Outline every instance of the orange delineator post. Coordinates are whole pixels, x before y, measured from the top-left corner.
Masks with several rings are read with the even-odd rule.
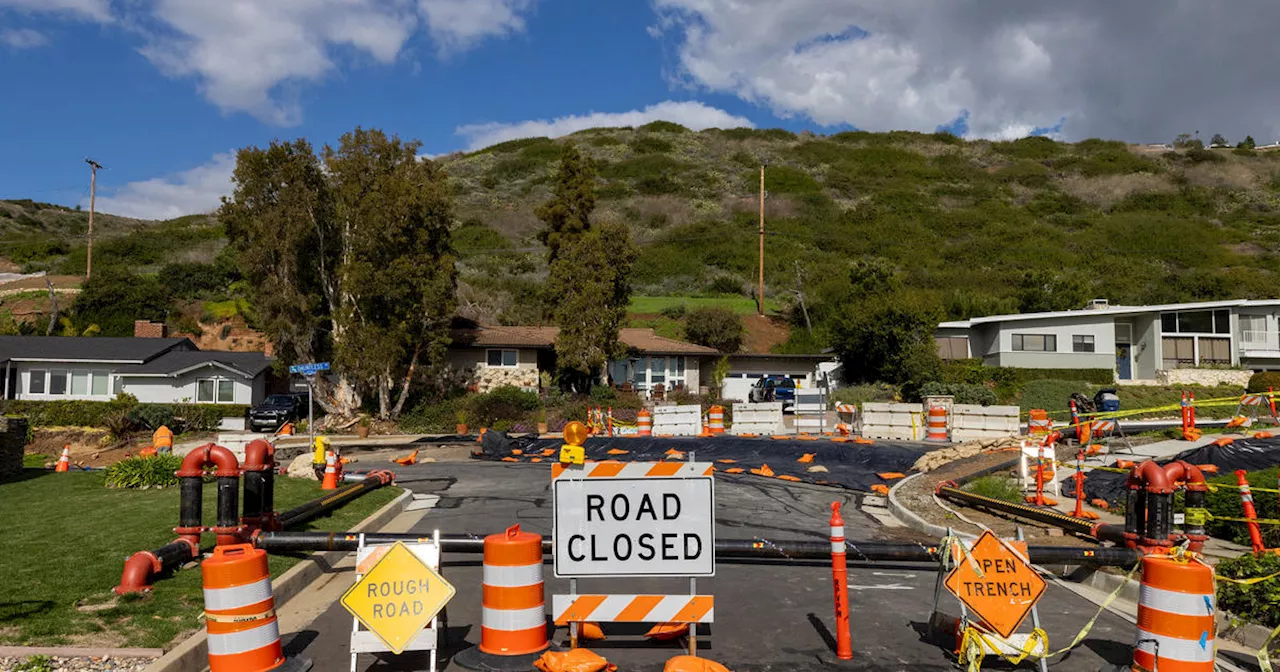
[[[212,555],[201,563],[210,672],[260,672],[277,668],[285,662],[281,646],[266,552],[249,544],[216,546]]]
[[[520,656],[545,651],[549,645],[545,615],[545,601],[542,574],[543,557],[541,535],[522,531],[516,524],[500,534],[489,535],[484,539],[483,565],[481,642],[477,648],[483,653],[500,656]]]
[[[844,523],[841,513],[841,504],[834,501],[831,505],[832,514],[830,520],[830,536],[832,552],[833,581],[837,644],[836,657],[842,660],[849,660],[853,658],[850,627],[849,594],[847,583],[847,556],[844,533]]]
[[[64,445],[64,448],[58,461],[55,468],[55,472],[68,472],[70,467],[69,445]]]
[[[1142,574],[1138,608],[1137,634],[1133,656],[1134,669],[1168,672],[1213,672],[1215,663],[1215,586],[1213,570],[1197,558],[1173,558],[1162,555],[1148,555],[1142,559]]]
[[[1237,477],[1244,516],[1249,522],[1247,524],[1252,548],[1255,553],[1259,553],[1265,550],[1265,545],[1263,541],[1257,519],[1256,511],[1251,493],[1250,485],[1247,479],[1247,471],[1238,469],[1235,473]]]
[[[1090,520],[1099,518],[1098,514],[1083,509],[1084,501],[1085,497],[1084,492],[1084,486],[1085,476],[1082,465],[1084,452],[1082,450],[1077,452],[1077,471],[1075,475],[1075,496],[1076,502],[1075,509],[1071,514],[1067,514],[1073,517]]]
[[[607,417],[607,435],[613,438],[614,434],[613,415],[611,406],[609,407]]]

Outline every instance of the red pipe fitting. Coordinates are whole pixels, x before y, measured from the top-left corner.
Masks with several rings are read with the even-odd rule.
[[[222,446],[212,443],[208,443],[190,452],[183,460],[181,467],[175,474],[179,477],[203,477],[205,466],[211,464],[216,467],[215,476],[238,477],[241,473],[238,460],[230,450]]]
[[[198,549],[201,541],[201,535],[208,529],[199,525],[198,527],[177,527],[173,528],[173,532],[178,535],[180,540],[184,541],[193,547]]]
[[[240,471],[269,471],[275,467],[275,446],[264,439],[256,439],[245,445],[245,461]]]
[[[151,591],[150,578],[161,571],[162,565],[158,558],[150,551],[139,551],[134,554],[125,562],[121,577],[120,584],[113,589],[114,594],[121,595],[132,593],[147,592]]]

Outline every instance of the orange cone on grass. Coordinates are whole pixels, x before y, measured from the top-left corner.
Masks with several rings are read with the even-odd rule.
[[[338,488],[338,478],[334,453],[330,451],[326,453],[326,466],[323,480],[321,490],[334,490]]]
[[[58,461],[55,468],[55,472],[68,472],[70,467],[70,462],[69,445],[64,445],[64,448]]]

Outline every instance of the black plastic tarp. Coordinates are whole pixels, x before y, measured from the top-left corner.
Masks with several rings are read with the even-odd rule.
[[[1161,465],[1177,460],[1182,460],[1195,465],[1209,464],[1217,466],[1220,474],[1227,474],[1241,469],[1250,471],[1266,469],[1280,464],[1280,438],[1262,439],[1236,439],[1233,443],[1223,446],[1208,444],[1186,450],[1170,458],[1156,460]],[[1124,485],[1128,474],[1095,470],[1086,470],[1085,493],[1088,499],[1103,499],[1112,504],[1122,501],[1124,497]],[[1061,482],[1064,492],[1074,492],[1074,470],[1063,469],[1071,474]]]
[[[733,437],[725,435],[713,438],[691,437],[592,437],[583,445],[588,460],[657,461],[672,459],[688,460],[691,452],[698,462],[715,462],[717,470],[743,469],[745,474],[766,464],[774,474],[794,477],[804,482],[837,486],[860,491],[870,491],[872,485],[893,485],[894,479],[884,479],[876,474],[893,472],[909,474],[912,466],[920,456],[938,446],[916,442],[877,442],[869,444],[832,441],[828,439],[812,440]],[[483,459],[525,462],[554,462],[564,441],[558,439],[509,438],[497,432],[489,431],[482,438],[477,456]],[[808,470],[815,466],[826,468],[825,472]],[[798,461],[810,453],[813,458],[804,462]]]

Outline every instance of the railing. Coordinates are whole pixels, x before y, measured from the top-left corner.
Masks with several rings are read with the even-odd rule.
[[[1240,350],[1280,350],[1280,333],[1267,331],[1240,331],[1239,346]]]

